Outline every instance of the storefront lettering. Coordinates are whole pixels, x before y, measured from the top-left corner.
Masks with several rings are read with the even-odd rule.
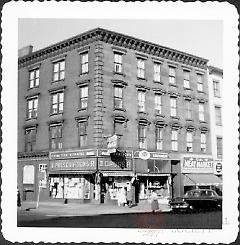
[[[50,153],[50,158],[53,159],[60,159],[73,158],[89,156],[95,156],[97,155],[97,151],[95,150],[84,150],[82,151],[72,151],[60,153],[53,153],[55,152]]]
[[[185,158],[183,167],[188,168],[212,168],[213,166],[213,161],[208,161],[210,160],[205,161],[201,160],[189,160],[191,159],[187,160]]]
[[[213,173],[214,165],[213,159],[209,158],[196,158],[191,157],[187,158],[184,158],[182,164],[182,172],[185,173]]]
[[[112,170],[119,169],[117,170],[124,169],[131,169],[131,161],[126,161],[126,163],[120,162],[115,162],[117,163],[107,160],[99,160],[99,169],[104,170],[102,169],[106,170],[110,170],[114,169]]]

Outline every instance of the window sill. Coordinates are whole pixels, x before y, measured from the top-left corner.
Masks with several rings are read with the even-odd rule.
[[[180,118],[181,117],[175,116],[170,116],[171,119],[179,120]]]
[[[177,87],[175,88],[179,87],[175,84],[169,83],[169,86],[173,87]]]
[[[144,111],[138,111],[137,113],[139,114],[148,115],[148,113]]]
[[[189,118],[187,118],[184,120],[191,122],[193,122],[193,119]]]
[[[203,91],[197,90],[197,92],[201,94],[205,94],[205,92]]]
[[[87,111],[87,108],[79,108],[78,111]]]
[[[161,81],[157,81],[153,80],[153,83],[164,85],[165,84]]]
[[[34,86],[36,87],[28,88],[27,91],[30,91],[35,89],[38,89],[40,87],[38,86]]]
[[[64,79],[53,81],[52,79],[51,83],[53,84],[55,83],[64,82],[65,81],[65,77]]]
[[[199,121],[199,122],[204,124],[208,122],[200,120]]]
[[[182,87],[185,89],[183,90],[192,91],[192,89],[187,87]]]
[[[113,71],[114,76],[115,75],[119,75],[125,77],[126,77],[126,74],[122,72]]]
[[[137,80],[142,81],[148,82],[147,81],[147,79],[145,78],[137,77]]]
[[[126,109],[124,108],[118,108],[114,107],[114,110],[126,112]]]
[[[53,116],[62,116],[63,114],[63,112],[59,112],[61,113],[50,113],[49,117],[50,115],[50,117]]]
[[[27,118],[25,119],[26,123],[28,121],[34,121],[32,120],[36,121],[37,119],[37,117],[33,117],[35,118]]]
[[[164,118],[165,116],[165,115],[157,113],[155,113],[155,116],[158,117]]]
[[[79,77],[82,76],[90,74],[88,73],[90,72],[84,72],[86,73],[81,73],[80,72]]]

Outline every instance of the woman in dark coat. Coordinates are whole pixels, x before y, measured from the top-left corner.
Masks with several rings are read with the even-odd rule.
[[[157,198],[157,195],[155,191],[153,191],[151,197],[151,208],[153,213],[157,212],[155,211],[158,210],[159,210],[159,206]]]

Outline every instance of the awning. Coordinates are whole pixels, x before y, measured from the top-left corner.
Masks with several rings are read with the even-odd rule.
[[[203,186],[210,185],[220,185],[222,184],[222,180],[220,178],[213,174],[185,174],[184,177],[184,186],[203,185]]]
[[[167,176],[167,177],[171,175],[168,173],[137,173],[137,176],[148,176],[146,177],[150,176],[148,177],[155,176]]]

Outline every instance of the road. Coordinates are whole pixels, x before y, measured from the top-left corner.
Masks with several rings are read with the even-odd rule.
[[[25,214],[26,217],[18,216],[18,226],[31,227],[60,227],[83,228],[139,228],[162,229],[221,229],[222,225],[222,211],[200,211],[202,212],[186,213],[176,213],[178,214],[168,212],[164,213],[140,213],[118,214],[106,214],[86,216],[62,216],[54,217],[50,215],[32,214],[31,215]]]

